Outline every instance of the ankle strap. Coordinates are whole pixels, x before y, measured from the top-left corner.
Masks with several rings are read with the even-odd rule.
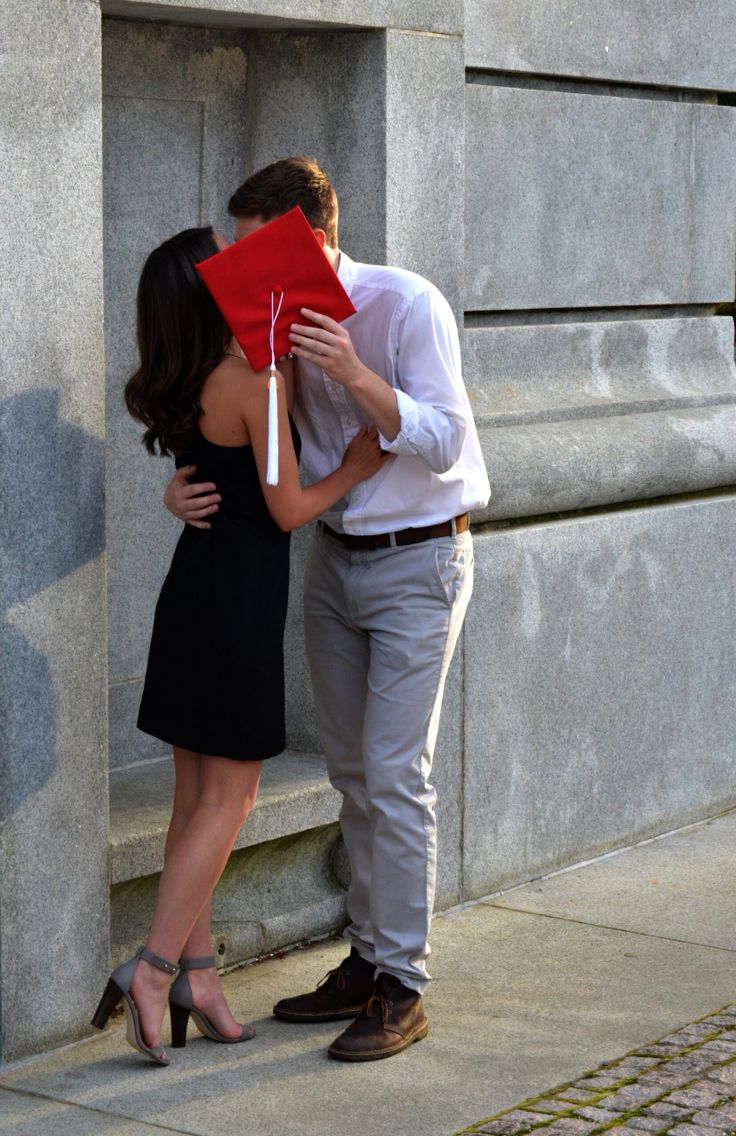
[[[179,958],[179,966],[183,972],[195,969],[202,969],[216,966],[215,956],[200,956],[202,957]]]
[[[146,946],[141,946],[137,952],[137,956],[146,961],[151,965],[165,972],[170,975],[176,975],[180,968],[178,964],[173,963],[149,950]]]

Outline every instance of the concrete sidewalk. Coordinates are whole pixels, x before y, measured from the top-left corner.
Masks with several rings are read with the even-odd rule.
[[[194,1036],[185,1050],[172,1051],[172,1066],[161,1070],[143,1061],[124,1043],[122,1022],[87,1041],[4,1069],[0,1081],[0,1132],[13,1136],[148,1136],[163,1132],[230,1136],[445,1136],[591,1070],[736,1000],[736,811],[436,918],[431,969],[435,979],[427,999],[431,1035],[403,1054],[386,1061],[349,1066],[328,1060],[324,1050],[339,1026],[298,1026],[277,1022],[269,1013],[276,998],[309,988],[345,954],[342,942],[322,944],[227,975],[226,990],[236,1016],[255,1022],[259,1037],[245,1045],[219,1046]]]

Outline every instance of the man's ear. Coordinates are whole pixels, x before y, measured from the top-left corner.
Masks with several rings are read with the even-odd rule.
[[[327,236],[325,231],[319,228],[313,228],[313,232],[319,244],[320,248],[324,249],[327,243]]]

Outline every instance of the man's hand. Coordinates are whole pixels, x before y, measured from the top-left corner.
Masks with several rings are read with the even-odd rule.
[[[191,465],[179,468],[166,487],[164,494],[164,503],[169,511],[179,519],[198,529],[210,529],[212,525],[202,519],[218,511],[222,498],[216,491],[216,486],[212,483],[201,483],[189,484],[187,479],[195,474],[198,467]]]
[[[354,349],[349,332],[337,322],[326,316],[302,307],[301,314],[313,322],[313,326],[292,324],[290,336],[293,354],[319,366],[329,378],[347,388],[355,402],[388,442],[393,441],[401,430],[401,421],[396,394],[387,381],[373,372],[360,361]]]
[[[333,319],[309,309],[301,308],[301,314],[313,323],[310,325],[292,324],[290,336],[293,354],[317,365],[334,381],[347,386],[364,373],[366,369],[355,353],[349,332]]]

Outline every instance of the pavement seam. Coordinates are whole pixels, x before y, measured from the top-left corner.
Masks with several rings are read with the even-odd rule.
[[[555,914],[520,908],[494,902],[480,900],[477,904],[498,910],[540,917],[552,920],[575,924],[580,926],[597,928],[639,937],[690,946],[727,953],[736,953],[736,948],[731,948],[690,940],[685,940],[665,935],[659,935],[644,931],[594,922],[559,914]]]
[[[658,1041],[636,1047],[620,1058],[603,1064],[581,1076],[455,1132],[453,1136],[520,1136],[529,1133],[548,1133],[552,1136],[576,1133],[580,1136],[616,1136],[617,1129],[627,1133],[640,1129],[642,1136],[661,1136],[678,1132],[678,1125],[688,1125],[688,1130],[708,1136],[736,1135],[736,1005],[730,1004],[670,1033]],[[630,1108],[617,1094],[633,1087],[648,1089],[645,1077],[659,1071],[665,1074],[669,1066],[674,1072],[674,1080],[651,1084],[651,1095],[630,1094]],[[707,1055],[707,1065],[693,1064],[691,1078],[676,1083],[683,1067],[673,1065],[699,1053]],[[667,1104],[667,1097],[675,1109],[668,1115],[660,1110],[661,1125],[656,1123],[657,1115],[648,1111],[658,1104]],[[584,1117],[585,1109],[607,1112],[609,1119]],[[733,1069],[735,1075],[730,1079],[712,1075],[727,1068]],[[647,1125],[628,1127],[628,1122],[637,1118],[648,1120]],[[713,1120],[723,1110],[724,1125],[716,1127]],[[579,1096],[577,1101],[564,1098],[566,1093]],[[697,1118],[704,1114],[711,1114],[701,1125]]]
[[[174,1136],[202,1136],[202,1134],[194,1131],[171,1127],[165,1124],[157,1123],[153,1124],[138,1118],[78,1102],[65,1099],[25,1088],[18,1088],[5,1084],[0,1084],[0,1090],[18,1095],[62,1105],[68,1108],[79,1109],[86,1112],[136,1124],[149,1129],[154,1133],[163,1131],[174,1134]]]

